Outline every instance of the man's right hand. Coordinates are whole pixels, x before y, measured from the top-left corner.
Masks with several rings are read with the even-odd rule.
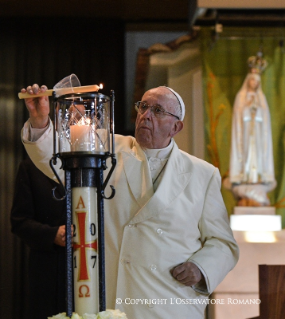
[[[65,225],[63,225],[59,227],[55,238],[54,241],[54,243],[60,246],[65,246]]]
[[[56,236],[54,240],[54,243],[60,246],[64,247],[66,243],[66,233],[65,229],[66,231],[65,225],[61,225],[58,229]],[[73,238],[73,225],[71,225],[71,235]]]
[[[47,90],[47,87],[43,84],[40,88],[38,84],[33,84],[32,86],[28,86],[26,89],[24,88],[20,91],[23,93],[27,93],[31,95],[31,98],[26,98],[25,100],[25,104],[29,112],[31,126],[34,128],[42,128],[46,127],[49,121],[49,114],[50,110],[49,105],[49,100],[47,96],[33,98],[33,95],[36,94],[43,92]]]

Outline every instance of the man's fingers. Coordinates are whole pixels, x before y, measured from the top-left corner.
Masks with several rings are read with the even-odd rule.
[[[186,270],[182,272],[176,276],[176,279],[180,282],[184,284],[189,283],[187,282],[191,282],[191,283],[196,280],[196,275],[191,272],[187,272]]]
[[[189,275],[185,270],[183,271],[176,276],[175,278],[179,281],[181,282],[182,281],[186,279]]]
[[[42,92],[46,91],[48,89],[46,85],[42,85],[40,89],[41,89]]]
[[[33,84],[32,89],[34,94],[38,94],[39,90],[39,85],[37,84]]]
[[[172,273],[171,271],[173,277],[176,278],[177,278],[177,276],[185,270],[185,268],[184,264],[181,264],[172,269]]]
[[[26,88],[22,88],[21,91],[23,93],[36,94],[46,91],[48,89],[46,85],[42,85],[40,88],[39,85],[35,83],[31,86],[29,86],[25,89]]]
[[[172,276],[178,281],[183,284],[187,286],[191,286],[195,284],[201,280],[202,275],[198,267],[194,264],[190,262],[186,262],[174,268],[172,272]]]
[[[33,94],[33,91],[31,86],[28,86],[26,90],[29,94]]]

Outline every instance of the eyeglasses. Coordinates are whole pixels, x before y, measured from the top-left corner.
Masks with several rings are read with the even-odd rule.
[[[180,120],[178,116],[166,111],[159,105],[153,105],[151,106],[146,103],[146,102],[139,101],[135,103],[135,109],[138,113],[143,114],[150,108],[150,109],[157,118],[158,118],[162,117],[166,115],[170,115],[173,116],[179,120]]]

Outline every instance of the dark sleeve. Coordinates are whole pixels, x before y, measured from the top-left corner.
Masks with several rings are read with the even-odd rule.
[[[57,249],[54,240],[59,226],[63,224],[62,217],[62,204],[57,205],[51,195],[52,181],[50,180],[37,169],[29,159],[21,163],[17,175],[12,208],[11,213],[11,227],[12,232],[21,238],[30,248],[45,251],[49,251]]]

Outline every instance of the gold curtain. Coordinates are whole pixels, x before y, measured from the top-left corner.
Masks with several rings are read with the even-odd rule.
[[[150,57],[152,54],[161,53],[165,52],[166,53],[177,50],[181,45],[187,42],[191,42],[195,40],[198,35],[198,31],[194,31],[189,34],[187,34],[167,43],[163,44],[161,43],[155,44],[148,48],[140,48],[137,54],[136,67],[135,80],[134,95],[133,102],[139,101],[145,92],[146,90],[146,84],[149,68]],[[136,117],[136,113],[133,107],[131,115],[131,121],[135,122]]]

